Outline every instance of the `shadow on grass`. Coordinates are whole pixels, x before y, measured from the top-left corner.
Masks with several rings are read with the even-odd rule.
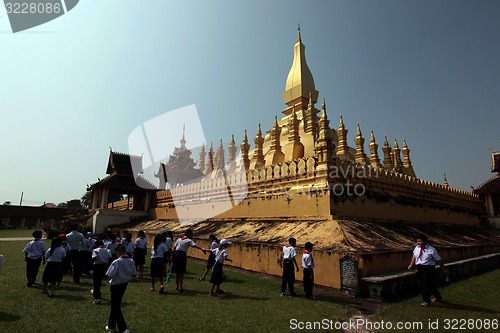
[[[487,313],[498,314],[498,311],[493,310],[481,307],[467,305],[465,304],[460,304],[454,303],[447,301],[439,301],[441,302],[433,303],[433,307],[446,309],[453,310],[458,310],[472,312],[482,312]]]
[[[219,299],[224,300],[244,299],[248,300],[263,301],[268,301],[272,299],[268,297],[257,297],[249,296],[234,294],[230,292],[225,292],[225,293],[218,296]]]
[[[21,319],[21,316],[12,314],[6,313],[2,311],[0,311],[0,322],[4,321],[7,322],[12,322],[17,321]]]
[[[86,300],[86,298],[81,296],[77,296],[64,294],[58,294],[56,290],[56,292],[53,298],[55,300],[63,300],[77,302],[81,302]],[[51,299],[47,297],[48,300],[52,300]]]

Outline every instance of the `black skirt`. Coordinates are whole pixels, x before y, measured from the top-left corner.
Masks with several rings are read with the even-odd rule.
[[[212,269],[215,263],[216,256],[215,255],[213,252],[210,252],[207,262],[206,268],[208,269]]]
[[[164,254],[163,259],[163,264],[171,263],[171,261],[172,253],[173,253],[172,249],[168,249]]]
[[[219,263],[221,262],[216,262],[214,266],[213,267],[210,279],[210,283],[217,284],[215,285],[220,285],[223,281],[223,264]]]
[[[162,279],[164,275],[163,272],[163,258],[153,258],[151,259],[150,270],[150,274],[152,278],[158,278]]]
[[[145,256],[146,252],[145,249],[137,248],[135,248],[135,250],[133,258],[134,261],[136,266],[143,265],[145,264]]]
[[[58,262],[48,261],[45,268],[42,278],[42,282],[47,283],[53,283],[61,281],[62,278],[63,266],[62,262]]]
[[[182,251],[175,251],[172,256],[172,263],[171,272],[173,273],[182,274],[186,272],[187,263],[187,259],[186,252]]]

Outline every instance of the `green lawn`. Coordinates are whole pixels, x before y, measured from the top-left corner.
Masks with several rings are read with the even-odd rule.
[[[0,238],[15,238],[28,237],[32,237],[32,234],[35,229],[16,229],[12,230],[0,230]],[[42,229],[37,229],[40,230]]]
[[[396,322],[415,323],[422,323],[423,330],[411,329],[398,331],[405,332],[459,332],[498,332],[500,328],[500,292],[499,287],[500,269],[493,271],[451,284],[440,289],[444,302],[440,303],[435,303],[429,308],[420,308],[421,297],[419,296],[396,303],[390,304],[381,308],[375,316],[374,321],[389,321],[395,325]],[[484,326],[489,322],[492,327],[488,330],[476,328]],[[390,332],[395,330],[377,330],[377,332]],[[496,325],[497,329],[493,329]]]
[[[251,274],[226,270],[229,280],[222,285],[226,293],[223,297],[213,298],[208,296],[209,283],[196,281],[205,266],[190,260],[185,282],[186,292],[182,295],[174,291],[173,280],[166,288],[167,293],[163,295],[149,291],[150,284],[148,280],[132,280],[124,298],[123,310],[130,329],[135,333],[164,332],[213,332],[217,333],[230,332],[290,332],[290,319],[306,322],[321,321],[325,318],[334,322],[346,321],[356,313],[343,302],[321,294],[315,302],[303,299],[300,281],[296,286],[302,297],[294,298],[279,296],[279,283],[274,279],[259,278]],[[0,254],[5,255],[5,265],[0,274],[0,294],[4,298],[0,304],[0,332],[51,332],[80,333],[103,332],[109,313],[109,286],[104,282],[102,306],[93,305],[89,291],[92,287],[92,279],[85,277],[80,285],[74,285],[68,275],[53,300],[41,293],[40,283],[30,289],[25,287],[25,266],[22,250],[27,241],[2,241],[0,245]],[[409,323],[413,322],[422,323],[422,329],[394,330],[373,330],[377,332],[492,332],[498,330],[476,330],[468,328],[460,330],[444,330],[445,320],[466,319],[482,320],[483,326],[487,320],[500,319],[500,293],[498,289],[500,269],[452,284],[440,289],[447,302],[427,308],[420,308],[420,296],[399,302],[385,305],[373,317],[374,323],[389,322],[394,325],[398,322]],[[439,330],[428,329],[429,321],[434,323],[439,320]],[[44,266],[42,266],[38,278],[40,282]],[[11,237],[22,237],[17,234]]]
[[[163,295],[149,291],[150,284],[148,280],[132,280],[124,297],[123,311],[130,329],[136,333],[161,332],[253,332],[290,332],[290,319],[295,318],[301,321],[321,320],[326,318],[336,321],[346,320],[355,313],[351,308],[341,301],[320,294],[317,301],[308,301],[302,296],[297,298],[283,297],[279,295],[280,284],[272,279],[261,279],[249,274],[225,271],[230,279],[221,286],[227,293],[220,298],[208,297],[209,282],[196,281],[205,267],[190,260],[185,282],[185,294],[180,294],[172,290],[175,286],[172,280],[166,288],[167,293]],[[0,293],[3,299],[0,303],[0,332],[57,332],[74,333],[103,332],[109,313],[109,285],[104,282],[103,297],[103,305],[97,306],[92,304],[92,298],[89,291],[92,287],[92,279],[83,277],[81,285],[72,284],[70,276],[65,277],[60,290],[56,290],[56,297],[51,299],[42,293],[40,283],[44,266],[41,268],[35,288],[25,288],[25,264],[22,251],[26,241],[0,242],[0,252],[5,258],[5,265],[0,274]],[[301,293],[301,286],[298,282],[296,288]]]

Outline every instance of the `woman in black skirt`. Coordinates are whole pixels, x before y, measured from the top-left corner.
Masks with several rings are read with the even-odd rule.
[[[151,255],[152,253],[151,259],[150,270],[152,285],[149,291],[155,291],[155,287],[154,283],[156,278],[159,278],[160,284],[160,288],[159,293],[162,294],[164,289],[163,282],[164,273],[163,260],[164,253],[167,251],[167,247],[163,243],[163,239],[162,235],[156,235],[154,239],[154,245],[151,250]]]
[[[193,231],[190,229],[188,229],[183,237],[177,239],[174,246],[174,252],[172,256],[172,263],[171,272],[176,274],[176,290],[179,290],[180,293],[183,293],[183,281],[184,275],[186,271],[187,261],[187,257],[186,253],[189,247],[193,247],[201,250],[205,253],[207,250],[199,247],[191,238],[193,235]]]
[[[213,234],[212,234],[208,237],[211,242],[211,246],[210,251],[205,270],[203,274],[198,280],[200,281],[204,281],[208,273],[213,267],[215,263],[215,251],[218,247],[218,241],[215,235]]]
[[[223,265],[225,260],[232,263],[232,260],[228,258],[228,254],[226,250],[227,246],[231,244],[230,240],[222,239],[219,244],[219,248],[215,250],[215,264],[212,270],[211,279],[210,277],[211,288],[208,296],[218,296],[219,293],[222,293],[222,290],[220,289],[220,285],[223,281]]]
[[[52,240],[51,247],[45,254],[47,263],[42,278],[42,282],[44,283],[44,287],[43,292],[48,294],[49,297],[53,297],[56,283],[62,279],[63,265],[62,261],[66,254],[65,249],[61,246],[62,242],[62,238],[57,237]],[[46,290],[49,283],[51,284],[50,291]]]
[[[135,242],[136,247],[135,247],[133,259],[135,263],[137,271],[139,272],[139,278],[141,279],[143,278],[145,259],[146,254],[147,250],[147,240],[145,237],[145,233],[142,229],[138,234],[138,237]]]

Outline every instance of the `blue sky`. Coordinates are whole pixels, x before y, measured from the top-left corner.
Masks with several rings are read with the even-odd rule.
[[[110,145],[116,151],[128,152],[127,137],[135,128],[155,116],[195,103],[207,141],[229,140],[232,133],[239,144],[245,128],[253,139],[259,120],[264,130],[270,129],[275,116],[284,109],[282,94],[292,61],[297,25],[299,20],[308,63],[321,98],[325,98],[331,125],[337,129],[340,113],[348,130],[349,145],[353,146],[357,122],[367,139],[372,128],[380,147],[386,134],[391,143],[397,138],[401,148],[403,137],[407,140],[416,174],[420,178],[441,183],[445,172],[451,186],[467,190],[491,177],[489,149],[500,150],[499,112],[500,102],[500,1],[210,1],[102,0],[80,2],[74,9],[56,20],[20,33],[12,34],[4,9],[0,9],[0,38],[2,67],[0,79],[0,139],[2,143],[0,162],[0,203],[9,200],[17,205],[22,191],[26,204],[58,203],[82,196],[88,184],[104,177]]]

